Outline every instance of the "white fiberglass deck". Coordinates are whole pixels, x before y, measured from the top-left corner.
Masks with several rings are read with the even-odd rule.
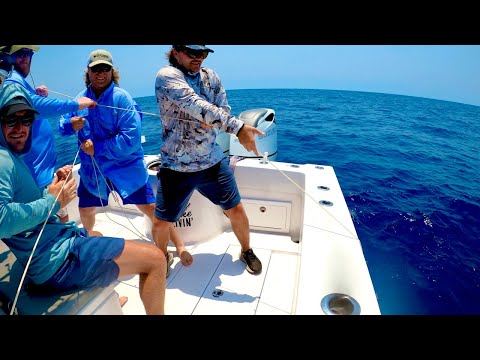
[[[190,248],[193,258],[193,264],[187,267],[182,265],[172,244],[169,248],[175,255],[170,275],[167,280],[165,307],[166,314],[188,315],[193,314],[287,314],[295,313],[295,295],[299,261],[299,244],[293,242],[289,236],[268,234],[251,231],[251,245],[262,263],[264,269],[260,275],[251,275],[246,271],[244,263],[239,260],[240,245],[232,232],[226,232],[211,240]],[[131,228],[135,227],[144,235],[144,217],[128,212],[124,213],[115,210],[97,214],[95,229],[107,236],[117,236],[129,239],[140,239],[115,221]],[[124,315],[141,315],[145,313],[138,291],[138,276],[122,279],[115,288],[119,296],[128,296],[128,301],[123,308]]]

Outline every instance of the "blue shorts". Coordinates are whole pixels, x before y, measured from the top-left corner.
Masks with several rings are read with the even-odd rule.
[[[220,206],[223,210],[227,210],[237,205],[241,199],[233,172],[230,167],[228,158],[224,158],[220,162],[205,170],[194,172],[181,172],[175,171],[165,168],[161,168],[157,173],[158,182],[155,212],[155,216],[159,219],[171,222],[177,221],[181,216],[185,210],[192,194],[195,189],[207,198],[213,203]]]
[[[127,197],[123,198],[120,194],[117,187],[108,179],[106,179],[108,185],[107,188],[107,199],[111,191],[110,190],[112,187],[119,195],[123,202],[123,205],[132,204],[138,204],[140,205],[154,203],[155,201],[155,195],[149,181],[142,187],[138,190]],[[87,190],[80,179],[80,182],[77,190],[77,194],[79,198],[79,208],[94,207],[104,207],[108,205],[108,200],[102,199],[91,193]]]
[[[44,283],[38,286],[44,291],[59,291],[90,288],[91,287],[105,287],[118,279],[119,271],[119,267],[113,260],[122,253],[125,243],[124,238],[108,237],[88,237],[85,230],[81,229],[82,233],[75,238],[72,250],[65,261],[52,277]]]

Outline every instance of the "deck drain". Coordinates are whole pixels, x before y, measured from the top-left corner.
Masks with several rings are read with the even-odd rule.
[[[359,315],[361,311],[359,303],[352,297],[348,295],[339,293],[333,293],[324,297],[321,302],[321,307],[325,314],[330,315]]]
[[[324,167],[320,166],[315,166],[316,169],[324,169]]]
[[[325,200],[320,200],[319,203],[326,206],[332,206],[333,204],[333,202]]]
[[[221,290],[214,290],[212,293],[212,294],[214,297],[218,297],[223,296],[223,291]]]
[[[330,188],[326,186],[317,186],[317,189],[324,190],[328,190],[326,191],[330,190]]]

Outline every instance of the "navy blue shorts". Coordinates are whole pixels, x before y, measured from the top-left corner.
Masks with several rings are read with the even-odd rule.
[[[82,229],[82,233],[75,238],[72,250],[65,261],[52,277],[40,286],[45,290],[54,290],[61,291],[66,290],[81,289],[93,287],[105,287],[118,279],[119,271],[119,267],[113,260],[119,256],[123,250],[125,243],[124,238],[108,237],[91,237],[85,236],[86,230]]]
[[[155,195],[149,181],[142,187],[138,190],[127,197],[123,198],[115,185],[108,179],[106,179],[108,185],[107,188],[107,198],[111,191],[109,190],[112,188],[117,192],[122,200],[123,205],[132,204],[138,204],[140,205],[154,203],[155,201]],[[86,189],[81,180],[80,181],[77,191],[79,199],[79,208],[92,207],[100,207],[108,205],[108,200],[102,199],[91,193]]]
[[[177,221],[181,216],[185,210],[192,194],[195,189],[207,198],[213,203],[220,206],[224,210],[231,209],[239,203],[241,199],[233,172],[230,167],[228,158],[224,158],[220,162],[208,169],[196,172],[181,172],[175,171],[165,168],[161,168],[157,173],[158,182],[155,212],[155,216],[159,219],[171,222]]]

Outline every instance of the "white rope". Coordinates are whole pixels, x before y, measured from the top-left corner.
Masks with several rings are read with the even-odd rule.
[[[102,104],[98,104],[97,106],[104,107],[121,110],[135,112],[153,116],[161,118],[161,115],[154,113],[147,112],[143,111],[139,111],[134,109],[129,109],[112,106]],[[171,117],[164,115],[163,117],[177,120],[191,122],[205,124],[209,126],[211,126],[211,125],[201,121],[197,120],[179,118],[175,117]],[[67,97],[72,99],[75,97],[68,95],[48,89],[48,91],[53,93]]]
[[[296,186],[307,196],[316,203],[317,207],[318,206],[337,222],[355,239],[359,240],[357,236],[356,236],[337,219],[325,208],[320,205],[313,197],[297,184],[287,175],[277,167],[270,161],[269,162],[267,158],[266,161],[272,165],[275,169],[281,173],[290,181]],[[122,110],[131,111],[141,112],[142,111],[121,108],[99,104],[96,106],[101,106],[113,108]],[[194,120],[177,118],[172,118],[173,119],[185,121],[198,122]],[[74,97],[57,92],[49,90],[50,91],[57,94],[72,98]],[[141,113],[159,117],[161,116],[158,114],[151,113],[145,112]],[[166,116],[164,117],[170,118]]]
[[[347,227],[337,219],[325,208],[319,204],[317,200],[294,181],[286,174],[276,166],[272,162],[267,159],[264,159],[270,164],[278,171],[282,174],[297,187],[307,196],[318,206],[337,222],[351,235],[351,237],[342,234],[338,234],[340,235],[355,239],[355,240],[359,240],[359,238],[352,233]]]
[[[15,308],[21,288],[23,284],[30,263],[46,224],[53,210],[55,204],[61,192],[62,192],[66,182],[71,174],[70,172],[69,174],[56,198],[54,203],[48,214],[47,218],[44,223],[35,243],[21,279],[12,307],[10,314],[11,316],[14,312]],[[273,166],[278,171],[283,175],[313,201],[318,206],[343,227],[351,236],[346,236],[356,240],[360,240],[348,228],[337,219],[325,208],[320,205],[314,197],[307,192],[286,174],[265,157],[266,162]],[[113,195],[114,199],[121,209],[125,217],[133,227],[137,233],[122,224],[115,221],[108,216],[107,212],[105,212],[108,219],[130,231],[134,234],[145,240],[149,241],[151,240],[141,234],[139,230],[134,225],[127,216],[126,212],[115,195]],[[99,167],[93,155],[91,155],[98,191],[99,189],[99,196],[102,207],[104,206],[101,196],[97,174],[97,169],[110,191],[115,194],[114,190],[109,185]],[[159,114],[152,113],[129,109],[99,104],[96,106],[101,106],[116,109],[141,113],[153,116],[160,117]],[[67,97],[74,98],[74,97],[51,90],[47,91]],[[195,120],[174,118],[177,120],[196,122],[199,122]],[[80,147],[75,157],[73,165],[75,163],[80,150]],[[338,234],[344,236],[346,235],[340,234]]]
[[[136,232],[128,228],[124,225],[115,221],[109,217],[107,212],[105,212],[106,217],[113,222],[123,227],[131,232],[136,235],[145,240],[150,241],[150,239],[141,234],[141,233],[134,225],[127,216],[127,215],[118,198],[115,194],[114,190],[109,185],[99,167],[93,155],[91,155],[92,161],[94,165],[94,172],[96,180],[98,191],[99,198],[101,203],[102,207],[104,207],[103,201],[100,195],[100,191],[98,179],[97,174],[97,169],[100,174],[105,182],[106,185],[112,194],[115,201],[121,209],[125,217],[129,222],[135,230]]]

